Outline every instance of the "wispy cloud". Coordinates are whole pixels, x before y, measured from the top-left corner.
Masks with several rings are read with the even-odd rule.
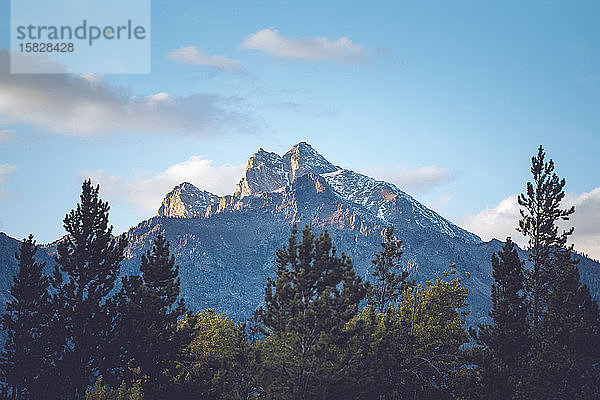
[[[414,170],[407,169],[401,166],[397,166],[389,168],[385,168],[379,165],[370,167],[365,170],[366,174],[377,179],[383,180],[394,184],[404,191],[411,193],[423,193],[455,179],[458,173],[436,166],[424,166]]]
[[[223,55],[207,55],[200,49],[194,46],[188,46],[186,47],[182,47],[175,50],[168,54],[168,58],[174,61],[182,64],[201,65],[213,67],[221,70],[225,70],[231,72],[240,72],[242,64],[239,60],[235,60]]]
[[[570,242],[574,244],[576,250],[587,253],[596,259],[600,258],[600,186],[589,192],[578,194],[570,193],[565,197],[564,207],[575,206],[576,211],[569,220],[560,224],[564,230],[571,226],[575,227],[574,233],[570,238]],[[511,236],[515,242],[522,246],[526,245],[527,239],[515,230],[520,218],[517,195],[511,195],[493,207],[487,208],[476,214],[463,218],[461,226],[477,234],[485,240],[489,240],[493,238],[504,240],[507,236]]]
[[[91,135],[124,131],[160,133],[184,133],[207,136],[230,131],[248,132],[253,130],[253,119],[245,113],[235,110],[239,107],[241,99],[209,94],[196,94],[185,96],[179,96],[166,93],[156,93],[144,96],[132,96],[127,89],[115,86],[105,81],[101,75],[45,74],[9,74],[9,54],[7,50],[0,50],[0,116],[13,122],[25,123],[45,128],[52,132],[76,135]]]
[[[137,173],[131,178],[125,179],[118,175],[112,175],[104,170],[82,171],[82,178],[91,177],[94,181],[100,184],[103,195],[110,200],[123,202],[137,211],[148,213],[156,213],[165,195],[177,185],[183,182],[189,182],[201,189],[219,195],[233,193],[235,184],[243,173],[243,166],[234,166],[226,164],[215,166],[213,161],[199,156],[192,156],[186,161],[172,165],[157,174]]]
[[[301,38],[281,36],[277,30],[269,29],[264,29],[255,33],[249,35],[239,46],[243,48],[257,50],[277,57],[311,61],[323,60],[327,60],[345,63],[356,63],[366,60],[368,57],[366,50],[362,45],[353,43],[349,38],[343,37],[335,40],[331,40],[325,37]]]
[[[10,174],[14,172],[18,169],[16,166],[9,164],[0,164],[0,183],[2,183],[6,177]],[[0,188],[0,201],[4,201],[5,195],[3,191],[1,185]]]

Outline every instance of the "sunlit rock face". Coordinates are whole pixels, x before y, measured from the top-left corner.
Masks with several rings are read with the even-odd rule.
[[[177,186],[169,193],[165,197],[158,211],[157,215],[162,217],[183,218],[190,218],[204,216],[208,207],[212,204],[218,204],[221,198],[209,192],[198,189],[197,187],[187,182],[184,182]]]
[[[296,178],[310,173],[319,174],[336,171],[340,168],[333,165],[317,152],[306,142],[300,142],[282,156],[271,152],[267,152],[261,148],[249,160],[243,177],[237,185],[235,195],[236,197],[241,198],[248,196],[271,192],[281,189],[293,182]]]

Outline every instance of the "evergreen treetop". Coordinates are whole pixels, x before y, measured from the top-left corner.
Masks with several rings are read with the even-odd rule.
[[[109,376],[113,368],[110,359],[115,350],[110,347],[114,328],[110,314],[108,297],[120,272],[120,264],[124,257],[124,250],[128,241],[123,237],[117,239],[112,236],[112,228],[108,222],[109,204],[99,199],[99,186],[94,187],[89,179],[82,183],[80,200],[75,209],[70,211],[64,219],[64,225],[67,235],[58,245],[54,278],[54,284],[56,291],[53,301],[57,314],[53,328],[53,336],[60,349],[56,367],[62,386],[63,395],[67,398],[80,398],[84,396],[86,388],[93,383],[99,375]]]
[[[492,324],[479,324],[479,333],[471,330],[471,334],[482,348],[480,366],[483,370],[481,378],[485,387],[493,387],[494,391],[485,391],[481,396],[492,399],[509,399],[514,398],[516,389],[522,379],[530,348],[529,335],[528,310],[524,290],[524,263],[520,260],[516,246],[509,237],[501,250],[497,254],[493,254],[491,259],[494,282],[491,288],[492,309],[489,314],[492,319]]]
[[[345,255],[338,256],[326,230],[317,238],[312,234],[310,226],[306,226],[302,233],[302,240],[297,242],[297,228],[294,226],[287,246],[277,251],[277,276],[275,281],[268,279],[265,291],[265,307],[260,317],[266,328],[266,339],[261,344],[264,360],[261,366],[262,386],[268,398],[287,399],[332,398],[340,384],[342,368],[339,355],[335,349],[349,338],[344,326],[356,315],[360,303],[366,295],[366,286],[355,273],[350,259]]]
[[[403,271],[400,261],[402,254],[402,241],[397,239],[394,235],[394,226],[386,228],[384,241],[381,243],[382,249],[376,256],[372,263],[374,268],[372,273],[373,281],[368,290],[368,302],[380,312],[384,312],[389,305],[398,302],[405,287],[408,276],[408,271]]]
[[[122,278],[122,288],[115,301],[116,312],[117,316],[115,320],[117,341],[121,348],[121,365],[125,367],[124,374],[126,379],[132,382],[141,380],[144,391],[152,398],[164,398],[169,388],[169,376],[175,373],[176,361],[180,355],[180,351],[189,341],[185,335],[186,331],[177,331],[178,318],[184,316],[186,311],[183,299],[179,297],[180,291],[179,268],[169,250],[169,243],[163,235],[159,234],[153,243],[152,249],[142,255],[140,268],[141,276],[134,275]]]
[[[51,351],[48,340],[49,328],[49,321],[52,317],[51,298],[49,293],[50,279],[42,274],[45,263],[36,263],[35,258],[37,247],[32,234],[26,239],[22,242],[19,252],[15,254],[19,269],[13,280],[13,285],[11,289],[11,299],[6,304],[6,311],[1,318],[1,323],[7,334],[7,337],[0,362],[3,378],[14,398],[40,398],[49,382],[49,372],[51,361]]]
[[[527,249],[530,253],[530,260],[533,264],[531,269],[527,272],[527,285],[526,289],[529,293],[529,299],[531,303],[531,317],[534,324],[540,321],[547,303],[548,296],[553,290],[553,282],[560,271],[556,270],[553,260],[557,253],[566,250],[567,237],[573,233],[573,228],[559,233],[558,221],[568,220],[570,215],[574,213],[574,206],[567,209],[560,208],[565,195],[564,188],[566,179],[558,177],[554,170],[554,163],[552,159],[546,161],[544,148],[540,145],[536,156],[532,157],[531,173],[533,178],[533,182],[527,182],[526,193],[518,195],[518,204],[524,208],[520,209],[521,219],[518,224],[517,230],[528,237],[528,245]]]

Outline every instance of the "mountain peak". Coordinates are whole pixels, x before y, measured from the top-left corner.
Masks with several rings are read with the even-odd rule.
[[[182,183],[176,186],[175,186],[173,190],[177,190],[188,191],[193,190],[198,188],[194,186],[194,185],[186,181],[187,182],[182,182]]]
[[[302,141],[292,146],[292,147],[288,152],[309,151],[311,151],[316,152],[308,142]]]
[[[201,190],[189,182],[184,182],[176,186],[173,190],[166,195],[156,215],[166,217],[189,218],[203,216],[210,205],[214,203],[218,203],[221,198],[209,192]]]
[[[283,157],[284,163],[288,166],[291,173],[291,182],[297,177],[304,175],[310,172],[318,174],[333,172],[339,170],[340,168],[334,165],[327,160],[312,147],[309,143],[302,141],[292,147]]]
[[[313,148],[309,143],[302,141],[295,145],[282,156],[275,153],[266,151],[261,147],[249,160],[244,175],[236,187],[235,197],[240,198],[278,190],[292,183],[296,178],[310,173],[319,174],[335,171],[339,169],[328,161]]]
[[[242,198],[248,196],[273,191],[285,186],[289,183],[288,174],[283,164],[283,159],[277,154],[273,152],[268,152],[261,148],[256,152],[248,161],[244,175],[236,187],[235,197]]]

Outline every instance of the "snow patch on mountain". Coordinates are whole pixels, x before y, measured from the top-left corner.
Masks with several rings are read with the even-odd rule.
[[[453,238],[458,237],[470,242],[481,243],[481,238],[455,225],[420,203],[394,185],[383,181],[378,181],[365,175],[350,170],[343,169],[328,173],[320,174],[337,193],[340,197],[360,205],[368,210],[378,218],[388,224],[394,224],[394,216],[398,213],[402,214],[408,205],[412,214],[409,218],[414,219],[414,223],[424,228],[432,225],[440,231]]]

